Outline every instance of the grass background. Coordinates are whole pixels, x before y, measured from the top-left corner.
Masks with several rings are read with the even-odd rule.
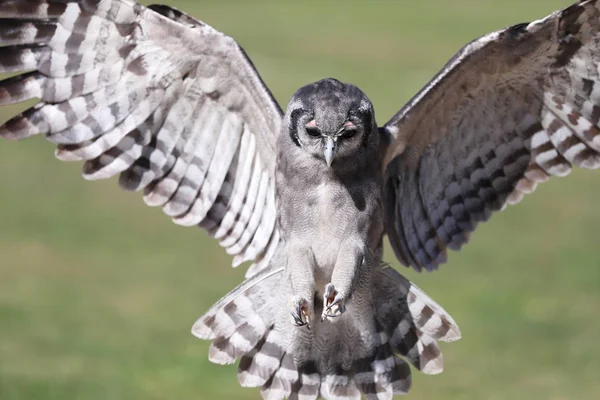
[[[207,361],[207,344],[188,334],[193,321],[240,281],[244,271],[229,269],[230,258],[199,229],[176,227],[158,210],[145,207],[139,195],[121,192],[114,181],[90,183],[78,178],[79,165],[55,162],[51,145],[38,138],[18,143],[0,142],[0,399],[187,399],[208,398],[257,399],[258,391],[238,388],[234,367],[214,366]],[[445,307],[461,325],[463,340],[443,347],[447,370],[440,376],[415,375],[411,399],[596,399],[600,397],[600,258],[598,251],[600,175],[578,170],[568,178],[551,181],[521,203],[480,227],[464,251],[451,255],[449,264],[433,275],[402,271]],[[570,3],[565,0],[433,0],[352,2],[232,1],[169,1],[237,39],[245,48],[282,105],[298,87],[329,75],[359,85],[375,104],[380,124],[384,122],[442,67],[464,43],[491,30],[541,17]],[[0,120],[5,120],[15,109],[2,109]]]

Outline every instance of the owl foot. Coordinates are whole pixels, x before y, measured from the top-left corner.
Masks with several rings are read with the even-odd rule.
[[[338,317],[342,315],[345,311],[345,300],[337,291],[332,283],[330,283],[325,286],[325,289],[323,299],[323,312],[321,316],[321,321],[325,321],[326,319]]]
[[[290,299],[290,313],[292,318],[291,322],[295,325],[300,327],[306,325],[309,330],[310,328],[310,321],[312,312],[310,311],[310,307],[308,301],[301,297],[296,296]]]

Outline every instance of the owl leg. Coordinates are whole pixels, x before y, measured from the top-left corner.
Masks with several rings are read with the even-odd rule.
[[[366,266],[366,260],[365,253],[360,247],[349,245],[341,249],[332,274],[331,282],[325,286],[323,300],[323,311],[321,317],[322,321],[340,316],[345,312],[346,308],[345,303],[351,296],[354,291],[357,281],[362,271]]]
[[[310,329],[310,323],[314,315],[314,300],[315,286],[314,271],[313,267],[314,263],[314,258],[310,250],[302,247],[290,247],[287,251],[287,261],[286,265],[287,273],[289,277],[292,291],[288,304],[292,324],[299,326],[306,326]]]

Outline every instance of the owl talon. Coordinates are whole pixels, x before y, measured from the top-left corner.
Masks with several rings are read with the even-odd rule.
[[[311,313],[310,311],[310,307],[307,300],[303,298],[299,297],[295,297],[290,300],[290,314],[292,318],[291,323],[299,327],[306,326],[310,330],[310,317]]]
[[[321,317],[321,321],[324,321],[330,318],[335,318],[341,316],[345,311],[345,302],[343,296],[339,293],[338,293],[333,284],[330,283],[325,286],[324,298],[323,303],[323,311]]]

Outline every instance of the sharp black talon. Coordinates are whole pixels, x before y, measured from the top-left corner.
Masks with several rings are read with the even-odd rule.
[[[306,324],[295,312],[291,311],[290,310],[290,315],[291,315],[293,319],[295,324],[298,326],[302,326]]]
[[[327,308],[328,311],[333,307],[339,303],[339,302],[343,300],[341,296],[337,293],[336,293],[333,299],[330,303],[328,307]]]
[[[306,326],[310,331],[310,322],[309,324],[310,318],[308,308],[308,304],[306,300],[301,298],[297,298],[292,300],[292,306],[290,312],[291,317],[292,315],[292,323],[299,327]]]
[[[343,296],[338,293],[333,284],[330,283],[325,286],[323,305],[324,307],[321,317],[321,322],[329,318],[335,318],[341,316],[345,311],[344,300]],[[337,311],[332,309],[337,306]]]
[[[328,313],[331,313],[334,306],[338,305],[339,311],[338,309],[338,314],[335,316],[339,316],[340,314],[345,312],[345,306],[342,304],[337,304],[342,300],[340,299],[338,300],[327,307],[325,311]]]

